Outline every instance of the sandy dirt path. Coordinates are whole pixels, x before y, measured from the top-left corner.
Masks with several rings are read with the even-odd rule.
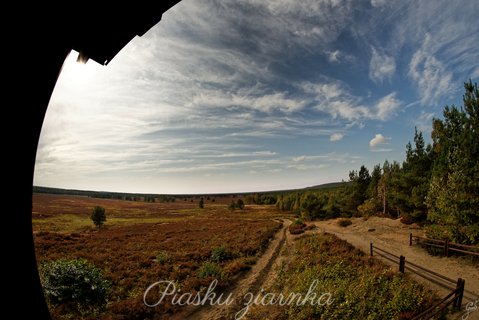
[[[398,256],[402,255],[406,257],[406,266],[408,261],[455,280],[459,278],[465,279],[465,293],[463,303],[463,308],[470,302],[476,302],[479,298],[479,267],[464,258],[432,256],[428,254],[426,250],[416,245],[409,246],[409,234],[420,236],[425,236],[423,230],[415,224],[411,225],[404,225],[400,221],[386,218],[372,217],[367,220],[360,218],[351,218],[353,224],[347,227],[341,227],[337,224],[337,220],[331,220],[314,222],[317,228],[313,232],[326,232],[334,234],[340,238],[346,240],[354,246],[368,254],[370,251],[370,241],[376,246]],[[434,284],[418,276],[412,276],[417,280],[434,290],[442,297],[447,295],[450,291]],[[469,315],[468,319],[479,319],[479,309]],[[390,264],[396,269],[399,265],[382,258],[381,258],[380,259]],[[406,274],[412,274],[410,271],[406,270]],[[463,317],[459,315],[459,320]]]
[[[251,293],[255,294],[266,287],[268,281],[271,281],[274,271],[274,267],[277,263],[281,250],[289,237],[288,227],[292,222],[288,220],[283,220],[283,226],[276,234],[263,254],[243,278],[238,281],[231,289],[226,291],[231,294],[234,300],[230,305],[216,306],[205,305],[188,311],[186,316],[182,315],[184,319],[204,320],[226,320],[235,319],[235,315],[239,310],[243,308],[245,302],[244,298],[247,293]]]

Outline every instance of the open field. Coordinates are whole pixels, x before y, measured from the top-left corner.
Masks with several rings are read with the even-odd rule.
[[[168,318],[179,313],[182,309],[166,301],[157,307],[149,308],[143,304],[143,293],[148,286],[160,280],[175,280],[184,292],[197,292],[208,286],[214,277],[208,276],[200,276],[200,271],[209,261],[217,269],[218,289],[223,290],[232,285],[240,274],[251,268],[282,224],[273,218],[286,215],[279,212],[272,206],[248,206],[243,210],[230,211],[224,203],[207,204],[205,209],[197,209],[197,204],[187,201],[171,203],[150,203],[97,199],[72,196],[42,195],[33,196],[33,221],[37,259],[39,263],[62,258],[84,258],[103,270],[107,279],[112,282],[112,292],[104,319],[123,319]],[[101,205],[106,209],[107,217],[106,226],[99,230],[94,229],[90,217],[91,208],[96,205]],[[222,246],[229,253],[224,261],[211,262],[212,251]],[[55,319],[67,318],[70,312],[57,307],[50,309]]]
[[[32,222],[34,232],[44,231],[67,232],[81,232],[94,231],[95,229],[90,217],[93,206],[104,206],[107,215],[106,228],[123,225],[129,225],[137,223],[161,223],[179,221],[194,217],[222,217],[271,219],[290,216],[289,214],[278,211],[270,206],[260,206],[252,205],[246,206],[244,210],[236,210],[232,213],[228,208],[230,202],[239,198],[233,196],[209,197],[204,197],[205,209],[199,209],[198,203],[200,196],[187,198],[173,202],[154,202],[130,201],[94,198],[79,196],[40,194],[33,194]]]

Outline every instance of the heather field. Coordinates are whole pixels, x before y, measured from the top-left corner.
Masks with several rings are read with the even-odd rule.
[[[286,216],[273,206],[247,206],[242,210],[229,210],[226,204],[230,199],[212,202],[206,201],[204,209],[198,208],[198,203],[190,199],[166,203],[154,203],[99,199],[85,197],[58,195],[33,194],[33,221],[36,253],[39,264],[58,259],[84,258],[103,271],[105,278],[112,283],[106,311],[101,313],[86,312],[82,315],[68,306],[49,306],[53,317],[57,319],[84,317],[111,319],[124,319],[169,318],[185,310],[170,303],[167,299],[155,308],[146,307],[143,301],[143,295],[147,287],[160,280],[173,280],[183,292],[198,292],[205,289],[213,279],[219,279],[217,290],[225,290],[234,284],[238,276],[251,268],[282,224],[277,218]],[[101,229],[95,229],[90,218],[91,208],[98,205],[104,207],[107,215],[107,221]]]

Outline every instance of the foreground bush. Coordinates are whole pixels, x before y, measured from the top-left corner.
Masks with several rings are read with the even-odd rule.
[[[61,260],[50,261],[42,264],[40,272],[43,287],[46,298],[53,305],[61,305],[65,306],[71,311],[81,313],[90,313],[104,310],[110,290],[110,282],[104,279],[101,270],[97,268],[84,259],[77,259],[71,260],[59,259]]]
[[[202,264],[198,271],[198,278],[202,279],[203,278],[212,277],[218,279],[223,279],[224,275],[222,270],[220,266],[215,263],[209,262],[207,261]]]
[[[229,259],[230,259],[230,254],[229,250],[225,247],[223,245],[212,250],[211,257],[212,260],[218,263],[225,261]]]

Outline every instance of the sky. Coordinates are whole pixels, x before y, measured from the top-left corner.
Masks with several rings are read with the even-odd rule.
[[[462,105],[463,84],[470,79],[479,82],[479,2],[475,0],[369,1],[349,0],[183,0],[164,14],[161,21],[141,37],[135,37],[106,67],[90,60],[84,65],[75,62],[77,54],[73,50],[67,58],[50,101],[42,130],[36,159],[34,185],[76,189],[169,194],[246,192],[300,188],[347,179],[350,170],[358,170],[363,163],[370,169],[386,160],[404,162],[406,144],[413,139],[415,126],[430,140],[432,118],[441,118],[444,105]]]

